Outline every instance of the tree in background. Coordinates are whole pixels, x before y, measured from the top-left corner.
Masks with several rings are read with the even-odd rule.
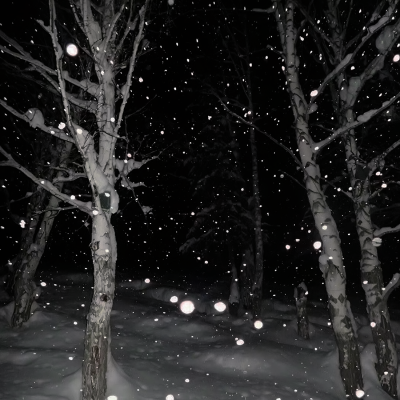
[[[264,242],[267,236],[263,233],[260,191],[259,172],[256,137],[253,125],[258,111],[254,92],[257,92],[257,86],[253,81],[252,64],[254,43],[248,28],[248,16],[229,9],[223,2],[219,2],[214,24],[217,28],[220,46],[207,59],[207,63],[212,63],[214,70],[213,74],[200,78],[207,94],[214,96],[218,101],[223,103],[229,115],[215,114],[215,110],[210,111],[215,122],[211,131],[209,130],[209,140],[205,145],[209,147],[210,155],[215,154],[217,162],[215,171],[204,174],[204,180],[199,181],[202,185],[219,176],[220,184],[212,183],[217,196],[219,208],[204,201],[205,207],[200,212],[189,237],[193,236],[197,227],[205,222],[212,212],[226,218],[225,227],[220,226],[221,231],[228,233],[225,239],[230,251],[228,257],[232,273],[231,294],[231,304],[239,303],[252,313],[253,320],[260,318],[262,309],[262,293],[264,270]],[[236,112],[244,116],[249,121],[248,125],[238,124],[236,118],[232,117]],[[224,201],[223,188],[231,185],[230,193],[226,193],[226,204]],[[215,223],[219,219],[215,216],[210,219]],[[222,151],[218,152],[216,146],[220,146]],[[193,243],[194,238],[191,239],[187,244]],[[234,245],[235,251],[231,250]]]

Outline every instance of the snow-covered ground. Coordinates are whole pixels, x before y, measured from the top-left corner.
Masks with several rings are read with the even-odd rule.
[[[311,340],[306,341],[297,337],[294,305],[275,300],[264,300],[263,328],[255,329],[247,318],[233,318],[226,312],[220,313],[213,308],[214,300],[222,300],[210,292],[207,297],[192,289],[190,294],[166,284],[147,284],[142,281],[118,281],[112,317],[112,359],[108,366],[108,400],[176,399],[195,400],[205,399],[286,400],[330,400],[345,399],[339,373],[337,351],[326,307],[321,301],[309,304],[309,315],[311,323]],[[90,278],[84,274],[70,274],[46,279],[39,302],[40,307],[26,326],[18,331],[12,330],[7,323],[12,309],[8,306],[0,308],[0,399],[15,400],[79,400],[85,317],[91,297]],[[364,399],[389,400],[388,396],[379,388],[373,365],[375,356],[367,319],[356,314],[366,392]],[[179,306],[185,298],[195,302],[196,311],[189,315],[182,313]],[[396,334],[400,335],[400,324],[394,321]],[[176,303],[170,301],[174,295],[179,299]]]

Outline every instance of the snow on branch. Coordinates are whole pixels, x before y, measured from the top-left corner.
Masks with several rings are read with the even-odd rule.
[[[114,16],[113,20],[109,23],[105,24],[105,26],[103,26],[103,30],[107,32],[105,36],[106,36],[102,43],[100,47],[101,50],[103,50],[102,53],[100,60],[100,64],[102,64],[102,62],[106,54],[105,50],[107,49],[112,36],[115,32],[114,30],[116,25],[124,10],[126,5],[126,1],[123,1],[120,8],[119,12],[117,12]],[[111,56],[111,57],[115,57],[115,52]],[[104,22],[108,21],[105,18]]]
[[[399,286],[400,282],[400,275],[399,273],[395,273],[397,274],[394,274],[391,280],[388,284],[383,290],[383,299],[387,301],[391,293]]]
[[[0,104],[7,110],[20,119],[26,122],[33,128],[38,128],[45,132],[50,134],[60,139],[73,143],[75,143],[74,139],[68,135],[60,129],[45,125],[44,120],[43,114],[40,110],[36,108],[32,108],[28,110],[25,114],[21,114],[2,100],[0,98]]]
[[[99,23],[94,19],[93,14],[91,8],[91,0],[80,0],[80,9],[82,17],[82,24],[83,30],[86,36],[87,37],[93,53],[96,54],[95,48],[101,41],[101,32]]]
[[[349,123],[333,132],[330,136],[323,140],[315,144],[316,150],[320,151],[338,137],[357,127],[362,125],[381,113],[383,111],[388,108],[400,98],[400,92],[391,98],[393,99],[384,102],[380,108],[376,109],[372,109],[358,116],[356,121]]]
[[[382,167],[384,163],[384,159],[389,153],[397,148],[400,144],[400,139],[399,139],[390,146],[383,152],[373,159],[368,163],[368,169],[370,170],[369,175],[372,176],[376,169]]]
[[[251,9],[250,11],[260,13],[274,13],[275,11],[274,5],[266,9],[256,8]]]
[[[33,58],[26,51],[21,54],[14,52],[1,45],[0,46],[0,50],[5,53],[9,54],[16,58],[23,60],[27,62],[31,65],[37,70],[41,69],[46,72],[52,75],[56,75],[55,71],[48,67],[46,65],[39,61]],[[1,30],[0,32],[0,37],[3,37]]]
[[[65,194],[61,192],[50,182],[46,180],[39,178],[33,174],[27,169],[13,159],[13,157],[8,153],[0,146],[0,153],[4,155],[7,159],[7,161],[0,162],[0,166],[9,166],[15,168],[20,171],[29,178],[40,187],[46,190],[61,200],[68,203],[77,208],[87,213],[92,214],[92,202],[87,202],[85,203]]]
[[[134,69],[136,64],[137,54],[139,47],[140,43],[144,37],[143,30],[144,32],[145,17],[148,5],[150,0],[146,0],[145,4],[141,8],[139,11],[139,15],[140,21],[138,32],[136,36],[134,41],[132,54],[130,59],[129,68],[125,85],[124,84],[123,100],[120,108],[117,122],[114,129],[114,133],[117,137],[121,124],[125,108],[130,95],[130,89],[132,82],[132,78]]]
[[[128,179],[128,175],[132,170],[141,168],[142,166],[151,161],[158,158],[158,155],[153,157],[149,158],[142,161],[137,161],[133,159],[125,160],[115,159],[115,167],[119,172],[119,176],[121,179],[123,187],[130,188],[141,186],[145,186],[144,182],[134,183]]]
[[[345,57],[336,67],[333,71],[326,76],[324,80],[315,92],[317,93],[311,97],[310,102],[308,108],[310,108],[312,103],[314,103],[321,94],[330,81],[331,81],[339,74],[350,64],[354,57],[353,56],[354,52],[353,54],[349,54],[345,56]]]
[[[66,172],[69,176],[64,176],[60,175],[53,179],[52,183],[55,184],[63,182],[70,182],[80,178],[86,178],[87,180],[87,174],[85,173],[78,173],[71,169],[54,167],[52,168],[54,169]]]
[[[385,227],[377,229],[374,232],[374,236],[377,237],[381,237],[386,234],[400,231],[400,224],[394,227]]]
[[[385,57],[392,48],[397,42],[400,29],[400,19],[398,19],[395,25],[386,26],[377,38],[375,44],[380,53],[373,59],[360,76],[354,91],[358,94],[365,83],[369,79],[379,70],[383,68]],[[316,94],[312,96],[308,108],[310,109],[311,106],[323,92],[328,83],[336,77],[353,62],[356,56],[363,46],[365,41],[371,37],[373,33],[369,32],[363,39],[363,40],[352,53],[347,54],[331,73],[329,73],[319,87],[315,92]],[[357,97],[358,96],[353,96],[351,105],[353,105]],[[380,19],[385,21],[386,22],[385,16]]]

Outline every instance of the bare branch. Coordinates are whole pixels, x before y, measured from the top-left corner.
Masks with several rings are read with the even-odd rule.
[[[130,95],[130,89],[132,82],[132,77],[133,73],[136,63],[138,49],[141,41],[143,37],[143,33],[146,13],[148,5],[150,0],[146,0],[145,4],[141,8],[139,12],[139,16],[140,20],[139,29],[136,37],[134,41],[132,55],[130,61],[129,69],[126,82],[124,86],[123,100],[119,112],[118,119],[116,125],[114,129],[114,134],[118,137],[118,132],[120,128],[125,108]]]
[[[380,108],[376,109],[372,109],[358,116],[357,121],[352,122],[340,128],[335,131],[327,138],[315,144],[316,150],[320,151],[338,137],[359,126],[363,125],[371,119],[378,115],[383,111],[389,107],[400,98],[400,93],[396,94],[398,95],[393,96],[391,100],[384,102]]]
[[[400,144],[400,139],[399,139],[390,146],[382,153],[373,159],[368,163],[368,167],[370,171],[370,176],[372,175],[375,170],[379,167],[381,163],[384,159],[389,153],[397,148]]]
[[[399,273],[395,273],[397,274],[394,274],[391,280],[388,284],[383,290],[383,299],[387,301],[390,295],[400,284],[400,275]]]
[[[34,119],[34,114],[30,119],[28,115],[29,111],[25,114],[21,114],[2,100],[0,98],[0,104],[7,110],[20,119],[28,123],[31,127],[40,129],[44,132],[48,133],[60,139],[73,143],[75,143],[74,139],[61,130],[57,128],[51,126],[47,126],[43,123],[40,123],[42,118],[41,117]],[[36,109],[29,109],[31,110],[35,110],[31,113],[39,113],[41,114],[40,110]]]
[[[40,187],[44,189],[61,200],[68,203],[77,208],[89,214],[92,214],[92,203],[90,202],[85,203],[75,199],[61,192],[50,182],[46,180],[38,178],[27,169],[13,159],[13,157],[8,153],[0,146],[0,153],[4,155],[7,159],[7,161],[0,162],[0,166],[9,166],[15,168],[20,171],[29,178]]]
[[[305,171],[303,166],[301,162],[291,150],[287,147],[278,141],[273,137],[269,134],[267,132],[263,131],[255,125],[245,119],[236,113],[229,109],[229,108],[216,93],[213,94],[217,97],[221,104],[228,113],[236,118],[241,122],[250,127],[261,133],[267,137],[276,144],[285,150],[295,161],[303,171]]]
[[[126,5],[126,0],[122,2],[119,12],[115,14],[113,19],[111,23],[108,25],[106,37],[103,43],[102,44],[102,48],[105,50],[107,49],[109,43],[113,33],[116,25],[123,12]],[[100,60],[100,65],[106,55],[105,51],[103,51]],[[112,55],[115,56],[115,53]]]
[[[377,237],[381,237],[386,234],[400,231],[400,224],[399,224],[394,227],[386,227],[380,228],[374,231],[374,236]]]

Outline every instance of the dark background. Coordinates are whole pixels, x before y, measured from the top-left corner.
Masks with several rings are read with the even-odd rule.
[[[279,46],[275,24],[266,14],[249,12],[254,7],[264,7],[261,1],[216,2],[176,0],[172,7],[165,1],[154,5],[152,22],[147,29],[152,51],[140,58],[136,69],[128,112],[137,109],[142,111],[129,119],[126,129],[143,139],[144,154],[160,153],[159,157],[131,175],[132,180],[144,181],[146,186],[135,191],[141,203],[152,207],[154,212],[146,217],[129,193],[122,196],[119,213],[113,217],[118,241],[117,274],[132,278],[167,279],[182,286],[201,281],[208,283],[223,281],[228,292],[230,275],[224,257],[203,258],[196,255],[182,255],[178,251],[195,219],[190,213],[199,211],[193,197],[192,183],[185,161],[201,132],[212,125],[224,111],[215,98],[206,92],[204,82],[217,83],[223,63],[220,40],[225,16],[232,30],[243,16],[248,22],[255,104],[259,117],[258,126],[293,150],[295,146],[292,124],[293,118],[281,71],[281,62],[275,53],[267,49],[267,45]],[[308,285],[318,287],[323,294],[322,277],[317,264],[318,254],[311,245],[317,238],[301,175],[290,155],[261,134],[257,135],[262,210],[268,241],[265,247],[265,292],[267,296],[274,294],[292,297],[292,286],[304,280]],[[86,227],[87,216],[77,210],[59,212],[40,267],[41,276],[47,271],[80,271],[90,266],[90,224]],[[0,18],[1,29],[32,53],[43,51],[40,44],[50,42],[34,19],[48,20],[48,3],[38,0],[29,2],[12,2]],[[352,204],[346,196],[329,187],[326,193],[341,234],[346,268],[352,293],[360,291],[359,276],[359,246],[354,224]],[[3,97],[23,113],[30,107],[43,106],[34,104],[35,87],[32,83],[20,82],[3,65],[3,77],[0,86]],[[0,210],[0,261],[3,265],[18,252],[21,229],[2,203]],[[2,113],[3,129],[0,142],[17,152],[22,159],[30,156],[25,144],[17,132],[22,129],[27,137],[34,138],[36,133],[15,118],[11,119]],[[320,160],[322,174],[333,177],[345,171],[344,155],[340,143],[336,141],[324,151]],[[3,190],[2,195],[15,199],[23,197],[30,182],[18,171],[7,167],[0,170],[0,176],[8,192]],[[384,236],[380,254],[386,280],[398,269],[398,234]],[[311,56],[302,72],[305,89],[311,89],[321,81],[323,74]],[[250,158],[245,127],[237,124],[236,131],[242,135],[243,171],[248,180],[246,190],[250,193]],[[376,130],[385,129],[387,141],[380,136],[365,142],[365,148],[384,147],[398,133],[399,125],[379,127],[378,120]],[[14,215],[23,215],[28,200],[12,203],[11,210]],[[62,1],[59,13],[67,13],[68,3]],[[321,119],[330,112],[322,108],[319,113]],[[398,156],[392,155],[391,161],[396,162]],[[396,216],[388,222],[394,225]],[[346,189],[345,179],[340,186]],[[377,93],[372,86],[371,93]]]

